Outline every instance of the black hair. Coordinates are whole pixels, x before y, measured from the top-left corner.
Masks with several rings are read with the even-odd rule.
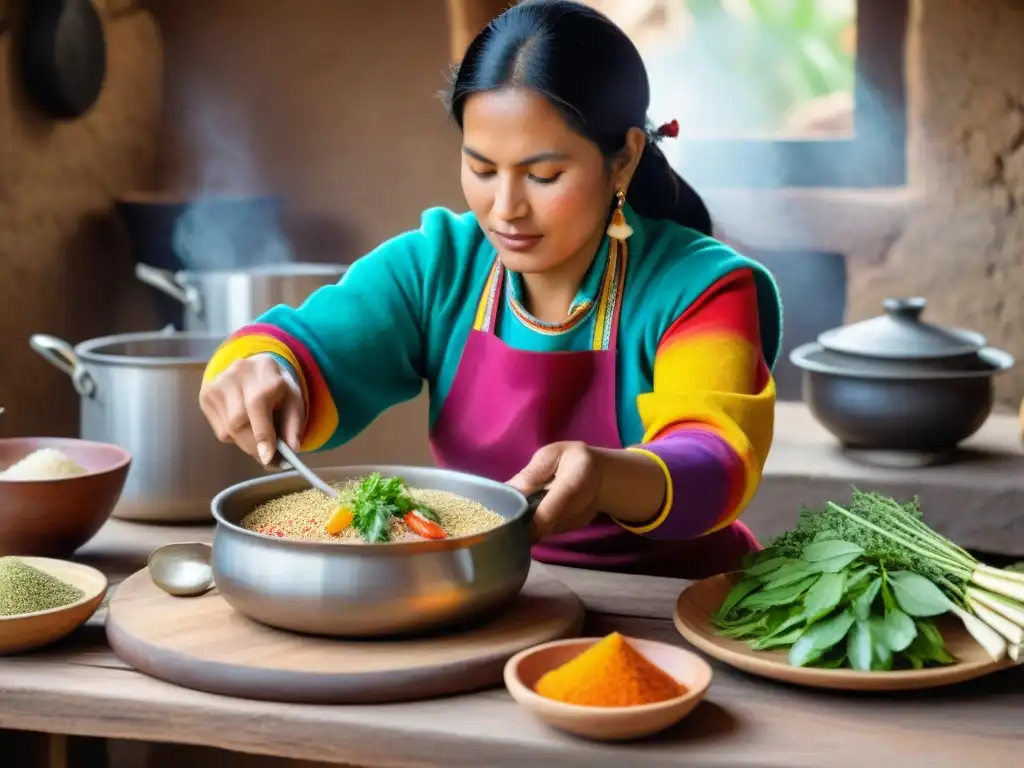
[[[466,100],[471,94],[514,86],[525,87],[546,97],[563,115],[570,127],[596,144],[607,159],[623,150],[627,131],[634,126],[645,130],[649,137],[627,194],[627,200],[639,214],[656,219],[668,219],[710,236],[712,228],[710,215],[700,196],[670,167],[647,124],[650,90],[646,68],[636,46],[614,22],[591,7],[569,0],[524,0],[492,20],[470,44],[455,72],[448,102],[451,115],[461,130]]]

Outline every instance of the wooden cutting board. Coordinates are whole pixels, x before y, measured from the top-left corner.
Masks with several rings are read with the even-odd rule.
[[[231,608],[215,589],[201,597],[177,598],[166,594],[153,584],[146,569],[133,574],[118,587],[110,599],[105,627],[110,645],[120,658],[140,672],[184,687],[233,697],[286,702],[319,703],[378,703],[430,698],[484,688],[501,682],[504,663],[518,651],[543,642],[579,634],[585,611],[577,595],[535,563],[522,592],[503,613],[486,623],[445,636],[392,640],[339,640],[288,633],[251,621]]]

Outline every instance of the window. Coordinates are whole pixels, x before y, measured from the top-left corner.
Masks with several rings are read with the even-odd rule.
[[[587,0],[618,23],[636,43],[647,64],[652,88],[651,118],[658,122],[676,118],[680,123],[680,138],[661,145],[673,165],[697,186],[761,188],[794,187],[892,187],[904,185],[906,177],[906,122],[904,48],[909,0]]]

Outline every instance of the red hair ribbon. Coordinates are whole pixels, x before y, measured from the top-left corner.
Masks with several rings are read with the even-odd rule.
[[[661,125],[656,131],[656,135],[669,138],[676,138],[679,133],[679,125],[678,120],[674,119]]]

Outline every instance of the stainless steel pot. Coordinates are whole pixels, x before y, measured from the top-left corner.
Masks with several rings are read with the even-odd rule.
[[[793,349],[789,359],[803,371],[803,396],[815,418],[846,447],[882,451],[902,451],[936,455],[946,454],[979,429],[990,414],[993,406],[993,377],[1013,366],[1014,358],[1004,351],[986,346],[986,338],[970,330],[944,328],[921,320],[926,303],[922,298],[885,300],[883,316],[820,334],[818,340]]]
[[[184,305],[183,329],[187,331],[208,331],[228,335],[279,303],[297,307],[318,288],[338,281],[347,269],[345,265],[289,262],[242,269],[218,271],[187,271],[171,272],[140,263],[136,265],[135,272],[138,279],[172,297]]]
[[[473,619],[500,609],[519,593],[527,577],[531,563],[529,522],[536,499],[529,501],[512,487],[483,478],[441,469],[392,466],[357,466],[318,470],[330,484],[361,477],[373,472],[401,477],[412,487],[450,491],[481,503],[507,519],[503,525],[479,535],[440,540],[372,544],[317,542],[272,538],[241,528],[238,521],[258,504],[310,487],[295,471],[245,481],[227,489],[213,498],[212,509],[217,526],[214,538],[212,562],[215,584],[226,601],[240,613],[270,626],[305,633],[340,636],[382,636],[434,630]]]
[[[68,374],[80,398],[80,437],[120,445],[134,456],[121,499],[112,516],[132,520],[166,523],[210,521],[210,499],[228,483],[238,482],[262,472],[257,463],[234,446],[219,443],[197,405],[204,368],[223,337],[219,335],[162,331],[117,335],[89,340],[73,346],[55,337],[41,334],[31,336],[30,346],[55,367]]]

